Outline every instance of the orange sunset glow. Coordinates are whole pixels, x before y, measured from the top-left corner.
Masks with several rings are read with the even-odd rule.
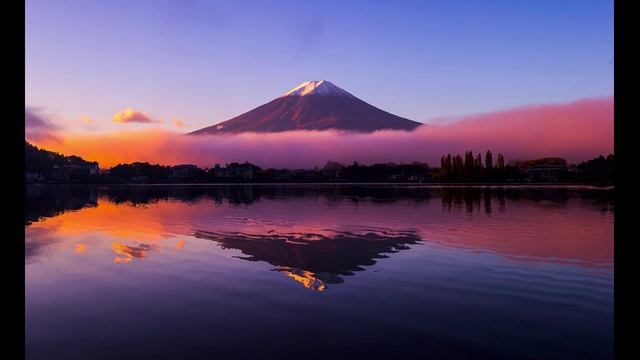
[[[224,223],[213,219],[243,219],[241,208],[221,206],[210,200],[202,200],[195,204],[171,201],[160,201],[144,205],[116,204],[101,196],[98,206],[65,213],[33,224],[26,232],[46,232],[55,237],[76,237],[95,232],[106,232],[112,237],[120,240],[111,244],[119,262],[128,262],[135,258],[144,258],[148,252],[161,250],[165,240],[178,235],[184,235],[214,227],[221,233],[242,233],[258,237],[262,234],[300,234],[300,239],[306,241],[334,236],[340,231],[360,232],[364,229],[373,228],[378,221],[390,221],[417,232],[425,240],[446,246],[485,250],[517,258],[548,259],[555,261],[575,261],[598,266],[610,263],[613,258],[613,248],[604,235],[613,232],[605,220],[612,215],[589,211],[565,213],[561,216],[545,211],[545,206],[530,205],[513,208],[505,213],[495,212],[490,218],[480,212],[474,215],[485,222],[465,224],[460,218],[453,217],[451,223],[429,223],[429,214],[438,214],[442,211],[439,206],[422,207],[417,211],[410,208],[398,207],[392,212],[380,214],[375,206],[366,205],[358,206],[356,218],[349,207],[334,209],[316,206],[315,201],[297,200],[297,213],[282,217],[276,215],[286,213],[287,202],[263,201],[253,205],[254,211],[264,217],[261,221]],[[546,235],[536,241],[530,241],[523,229],[537,229],[540,222],[545,224],[543,231]],[[503,222],[501,233],[497,234],[490,230],[493,221]],[[182,250],[186,243],[183,239],[171,247]],[[78,253],[86,251],[87,245],[75,246]],[[586,218],[593,219],[585,222],[577,220]],[[132,242],[138,245],[127,245]]]
[[[51,136],[32,140],[34,145],[65,154],[75,154],[92,161],[98,161],[101,167],[106,168],[122,163],[141,161],[169,165],[192,163],[209,168],[215,163],[239,162],[250,161],[266,167],[311,167],[321,165],[330,160],[345,162],[426,161],[436,166],[441,155],[448,152],[463,152],[469,148],[481,151],[489,148],[505,154],[509,158],[523,159],[550,156],[561,156],[575,162],[613,152],[613,98],[583,100],[565,104],[530,106],[460,118],[445,125],[425,125],[411,132],[379,131],[372,134],[352,134],[335,131],[294,131],[267,134],[247,133],[235,135],[190,136],[159,128],[90,134],[67,134],[61,132]]]
[[[24,342],[14,342],[29,360],[196,359],[414,360],[433,359],[614,359],[614,225],[620,165],[627,165],[614,144],[614,85],[613,0],[555,1],[405,1],[373,0],[329,1],[147,0],[125,1],[73,0],[25,0],[24,47],[8,53],[24,54]]]

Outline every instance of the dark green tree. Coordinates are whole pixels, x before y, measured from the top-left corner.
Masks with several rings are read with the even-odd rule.
[[[466,151],[465,154],[464,164],[465,170],[465,180],[468,181],[473,180],[475,171],[474,163],[475,161],[472,151]]]
[[[485,168],[490,171],[491,169],[492,171],[493,165],[492,154],[490,150],[487,150],[485,157]]]
[[[464,162],[462,156],[458,154],[453,159],[453,176],[455,180],[460,181],[464,180],[464,171],[465,173]]]
[[[497,168],[501,170],[504,169],[505,166],[504,159],[503,155],[500,152],[497,157]]]

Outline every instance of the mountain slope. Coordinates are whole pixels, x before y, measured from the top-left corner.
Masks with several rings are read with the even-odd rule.
[[[277,132],[293,130],[324,130],[333,129],[357,132],[371,132],[384,129],[405,130],[412,130],[423,124],[397,116],[377,108],[361,100],[344,90],[325,80],[320,81],[309,81],[301,84],[272,101],[231,119],[215,125],[201,129],[191,133],[196,135],[203,134],[252,132]]]

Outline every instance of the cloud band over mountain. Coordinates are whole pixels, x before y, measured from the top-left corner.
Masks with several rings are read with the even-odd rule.
[[[344,133],[336,131],[292,131],[277,133],[250,133],[196,136],[190,136],[157,128],[96,134],[65,136],[61,133],[62,142],[53,142],[46,139],[28,139],[37,145],[61,153],[78,155],[90,160],[99,161],[102,167],[109,167],[119,163],[138,161],[166,164],[193,163],[203,167],[209,167],[216,163],[249,161],[262,167],[295,168],[321,166],[328,160],[350,163],[356,161],[361,163],[426,161],[432,166],[439,166],[440,155],[448,153],[462,153],[467,150],[503,153],[506,159],[526,159],[549,156],[561,156],[574,163],[613,152],[613,97],[580,100],[569,103],[525,106],[512,109],[462,117],[451,124],[422,126],[411,132],[385,130],[367,134]]]

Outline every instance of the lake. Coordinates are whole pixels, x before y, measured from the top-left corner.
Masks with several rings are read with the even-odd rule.
[[[614,213],[613,190],[584,187],[454,187],[378,185],[313,185],[186,185],[88,186],[36,185],[25,187],[25,303],[26,351],[28,359],[291,359],[339,358],[428,359],[613,359],[613,231]]]

